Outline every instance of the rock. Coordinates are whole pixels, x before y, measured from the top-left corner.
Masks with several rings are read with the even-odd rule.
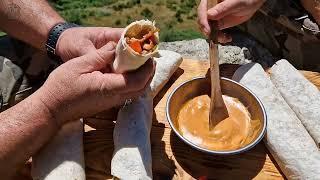
[[[169,50],[174,51],[180,54],[185,58],[196,59],[203,60],[207,60],[208,58],[208,45],[205,39],[195,39],[193,40],[186,41],[167,42],[160,43],[160,49]]]
[[[228,63],[233,64],[246,64],[252,62],[257,62],[265,66],[270,66],[274,63],[274,59],[271,54],[251,37],[243,33],[235,32],[231,34],[233,38],[233,42],[225,45],[219,45],[220,64]],[[160,43],[160,49],[170,50],[181,54],[184,58],[195,59],[206,61],[208,58],[208,44],[205,39],[194,39],[194,40],[170,42],[164,42]]]

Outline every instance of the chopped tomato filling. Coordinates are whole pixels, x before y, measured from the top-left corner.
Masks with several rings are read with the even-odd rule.
[[[133,38],[127,37],[126,38],[126,43],[136,52],[140,54],[146,54],[153,50],[157,44],[156,37],[155,38],[155,33],[159,31],[159,29],[155,29],[157,30],[150,31],[146,34],[140,39]]]

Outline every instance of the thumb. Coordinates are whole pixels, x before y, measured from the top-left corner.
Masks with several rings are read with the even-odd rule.
[[[86,55],[82,58],[87,70],[91,71],[95,71],[100,70],[104,68],[114,60],[115,51],[116,43],[111,41],[112,42],[109,42],[105,45],[101,47],[101,48],[94,51],[92,51]]]
[[[208,19],[214,20],[218,20],[230,14],[236,9],[238,8],[241,3],[241,1],[239,0],[225,0],[220,3],[219,3],[215,6],[213,8],[209,9],[207,13]]]

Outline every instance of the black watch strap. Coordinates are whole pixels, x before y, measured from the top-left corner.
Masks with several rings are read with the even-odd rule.
[[[63,22],[65,23],[59,23],[57,24],[50,30],[47,41],[45,45],[48,56],[50,58],[59,62],[62,62],[59,56],[56,55],[56,46],[59,38],[62,33],[66,30],[70,28],[76,27],[80,27],[78,25],[71,23]]]

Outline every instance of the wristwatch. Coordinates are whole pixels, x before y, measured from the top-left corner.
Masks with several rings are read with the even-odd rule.
[[[48,35],[48,38],[46,43],[45,46],[47,53],[48,57],[60,63],[62,63],[62,62],[61,58],[57,55],[56,54],[56,46],[59,38],[62,33],[66,30],[70,28],[76,27],[80,27],[78,25],[73,23],[63,22],[64,23],[59,23],[54,26],[50,31]]]

